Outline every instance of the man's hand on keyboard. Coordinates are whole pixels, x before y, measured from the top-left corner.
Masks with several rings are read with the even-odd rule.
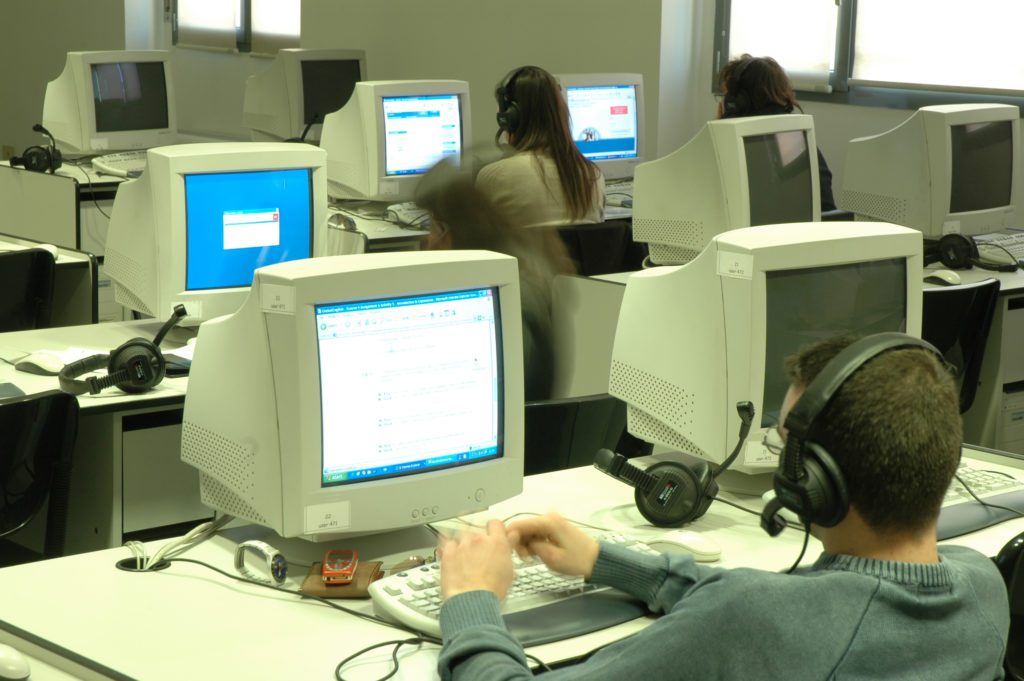
[[[512,562],[512,544],[504,526],[499,520],[490,520],[484,533],[465,533],[453,538],[442,539],[440,544],[441,588],[442,598],[447,599],[464,592],[482,590],[493,591],[500,600],[504,599],[514,578]]]
[[[545,515],[509,523],[508,534],[520,555],[524,557],[536,555],[552,570],[566,575],[579,576],[589,579],[599,552],[599,546],[597,541],[556,513],[550,513]]]

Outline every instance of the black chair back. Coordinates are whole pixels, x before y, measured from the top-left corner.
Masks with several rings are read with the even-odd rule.
[[[1007,587],[1009,600],[1011,621],[1004,661],[1005,677],[1007,681],[1024,681],[1024,532],[1007,542],[995,559],[996,564],[1002,574]]]
[[[0,252],[0,332],[27,330],[50,327],[52,313],[55,273],[55,260],[50,252],[40,249],[29,249],[20,251]]]
[[[525,408],[525,461],[524,472],[528,475],[593,464],[595,453],[601,448],[616,449],[626,429],[626,403],[606,394],[583,397],[527,402]]]
[[[632,238],[632,229],[630,223],[625,221],[608,221],[598,223],[563,225],[556,228],[571,257],[576,264],[578,275],[589,276],[639,270],[646,252],[644,245],[635,243]]]

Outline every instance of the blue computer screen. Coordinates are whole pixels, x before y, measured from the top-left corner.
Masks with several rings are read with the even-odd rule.
[[[315,311],[319,358],[322,423],[322,487],[403,476],[476,463],[503,456],[503,359],[498,290],[492,287],[391,298],[316,305]]]
[[[185,175],[186,219],[186,291],[250,286],[255,268],[275,263],[312,257],[312,172],[308,169],[279,170],[198,174]]]
[[[570,86],[565,89],[570,118],[572,135],[580,152],[591,161],[637,158],[639,153],[636,85],[601,85],[597,86]]]

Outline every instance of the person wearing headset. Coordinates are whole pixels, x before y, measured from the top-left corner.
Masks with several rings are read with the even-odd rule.
[[[558,82],[550,73],[536,66],[524,66],[509,73],[496,88],[498,130],[495,140],[500,143],[503,137],[511,149],[512,154],[481,169],[476,180],[477,186],[512,225],[525,227],[602,222],[604,212],[604,179],[599,169],[579,152],[570,132],[568,107]]]
[[[864,355],[864,343],[849,338],[829,339],[800,350],[785,362],[791,383],[782,408],[781,441],[789,440],[782,454],[775,489],[795,447],[820,464],[830,460],[846,493],[807,513],[808,530],[823,543],[824,553],[813,563],[784,574],[753,569],[722,569],[698,564],[688,555],[646,555],[599,543],[556,514],[509,523],[491,520],[486,532],[441,541],[442,608],[439,616],[444,641],[438,664],[442,679],[532,679],[522,648],[506,630],[498,609],[513,577],[509,551],[538,555],[551,569],[622,589],[641,599],[661,618],[640,632],[597,651],[580,664],[551,672],[551,679],[729,679],[752,678],[801,680],[950,679],[986,681],[1003,678],[1002,661],[1009,629],[1009,610],[1005,585],[993,561],[970,548],[936,544],[936,526],[940,506],[960,459],[961,429],[957,391],[947,368],[932,347],[902,334],[882,334],[907,340]],[[835,388],[824,390],[842,364],[851,367]],[[815,469],[807,459],[801,464],[809,474]],[[861,340],[875,344],[878,335]]]
[[[794,109],[804,113],[796,99],[793,87],[784,69],[772,57],[755,57],[745,54],[728,62],[719,73],[718,81],[720,93],[718,105],[718,119],[794,113]],[[832,174],[819,148],[818,151],[820,206],[822,212],[836,210],[832,189]]]

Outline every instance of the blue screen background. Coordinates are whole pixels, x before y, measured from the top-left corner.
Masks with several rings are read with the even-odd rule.
[[[250,286],[255,268],[280,262],[312,257],[312,203],[311,172],[308,168],[282,170],[185,175],[186,219],[186,290],[198,290]],[[223,217],[225,212],[258,210],[278,209],[280,217],[280,237],[278,246],[244,248],[225,250],[223,240]]]

